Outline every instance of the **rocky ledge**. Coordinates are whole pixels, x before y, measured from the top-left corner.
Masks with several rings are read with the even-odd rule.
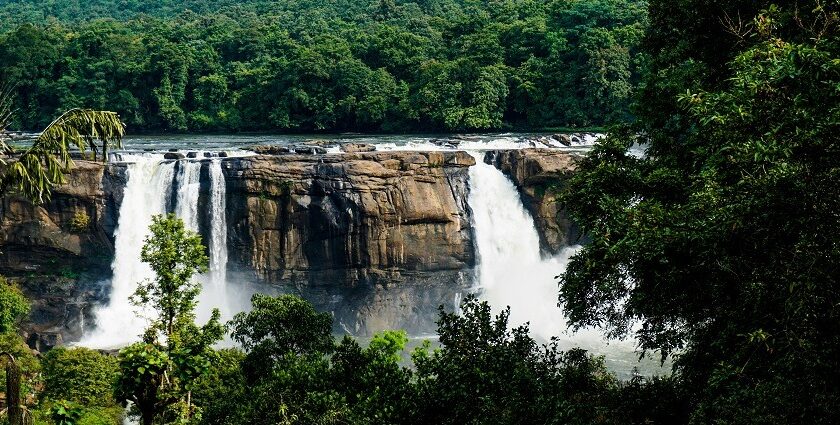
[[[579,154],[554,149],[535,148],[531,149],[487,151],[484,158],[485,163],[493,165],[511,178],[520,193],[524,204],[534,218],[540,239],[542,250],[547,254],[556,255],[565,247],[579,242],[581,238],[580,229],[569,217],[564,206],[558,199],[559,195],[567,181],[576,168],[575,162]]]
[[[302,295],[324,311],[332,312],[339,330],[364,335],[384,328],[401,328],[416,334],[434,331],[438,305],[454,306],[455,299],[472,285],[472,272],[476,259],[470,209],[467,204],[469,167],[476,163],[472,156],[460,151],[430,152],[382,151],[317,155],[288,153],[220,158],[226,184],[227,241],[231,281],[253,282],[259,292],[290,292]],[[92,323],[92,305],[107,298],[114,234],[127,176],[125,163],[107,164],[78,161],[68,184],[56,189],[51,200],[38,206],[18,197],[5,196],[0,213],[0,273],[15,278],[35,302],[28,330],[33,346],[77,339],[86,323]],[[484,159],[510,176],[521,192],[525,205],[534,215],[544,252],[555,253],[580,236],[557,199],[557,193],[574,169],[575,156],[551,148],[489,152]],[[202,159],[199,211],[210,211],[209,159]],[[208,241],[211,214],[200,214],[199,230]]]

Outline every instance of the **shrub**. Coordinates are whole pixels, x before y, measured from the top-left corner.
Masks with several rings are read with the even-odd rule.
[[[43,375],[45,387],[43,395],[45,399],[56,400],[65,400],[83,405],[87,407],[97,406],[108,407],[116,405],[112,391],[117,372],[117,359],[86,348],[56,348],[47,353],[43,360]]]
[[[15,326],[19,320],[29,312],[29,305],[26,299],[17,286],[9,283],[4,277],[0,276],[0,334],[11,332],[15,330]]]
[[[91,220],[88,214],[84,210],[76,211],[70,222],[70,229],[72,233],[82,233],[88,230]]]

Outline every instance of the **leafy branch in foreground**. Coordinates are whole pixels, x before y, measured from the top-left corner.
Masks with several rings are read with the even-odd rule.
[[[53,187],[65,183],[65,174],[69,173],[74,165],[70,153],[73,146],[83,153],[90,150],[94,160],[101,149],[103,163],[107,158],[108,146],[120,147],[125,131],[125,126],[115,112],[75,108],[64,113],[49,124],[31,145],[14,159],[7,162],[0,157],[0,194],[10,190],[19,192],[27,198],[37,202],[42,202],[49,199]],[[5,132],[13,113],[12,105],[8,89],[0,90],[0,135]],[[0,137],[0,153],[10,154],[15,151]],[[96,144],[101,141],[101,146]]]

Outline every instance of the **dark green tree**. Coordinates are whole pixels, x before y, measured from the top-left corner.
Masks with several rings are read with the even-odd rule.
[[[787,7],[768,6],[759,14],[751,4],[712,2],[715,25],[700,28],[689,22],[678,35],[662,30],[677,17],[690,19],[710,7],[706,2],[688,2],[675,14],[670,3],[652,2],[652,29],[647,45],[657,47],[646,92],[656,94],[640,101],[644,119],[634,131],[616,132],[582,161],[566,199],[571,210],[593,239],[572,261],[563,277],[560,299],[573,325],[603,327],[612,335],[625,335],[637,321],[641,325],[635,333],[643,349],[676,355],[675,370],[694,402],[692,420],[698,423],[836,423],[837,414],[840,346],[837,246],[840,230],[835,215],[840,203],[836,190],[840,167],[837,155],[840,69],[840,32],[837,2],[814,2]],[[646,142],[647,155],[639,159],[627,152],[633,142]],[[685,40],[685,44],[665,45],[663,40]]]

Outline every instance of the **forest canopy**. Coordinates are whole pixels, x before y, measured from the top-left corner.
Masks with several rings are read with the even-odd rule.
[[[200,132],[205,131],[456,131],[490,129],[540,129],[560,127],[596,127],[633,120],[629,109],[644,61],[639,51],[646,24],[646,2],[637,0],[546,1],[526,0],[472,1],[468,0],[220,1],[189,0],[150,2],[124,0],[64,1],[0,1],[0,83],[15,86],[17,114],[11,128],[28,130],[45,127],[54,116],[73,107],[116,110],[132,131]]]

